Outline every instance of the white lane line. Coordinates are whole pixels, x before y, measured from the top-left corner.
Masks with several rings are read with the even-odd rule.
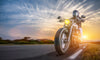
[[[83,50],[83,49],[87,47],[85,46],[83,46],[83,48],[79,50],[72,55],[70,56],[66,59],[63,60],[65,60],[69,59],[70,60],[74,60],[78,55],[79,57],[79,55]]]
[[[72,59],[72,60],[76,58],[83,50],[84,49],[81,49],[79,50],[71,56],[67,59]]]

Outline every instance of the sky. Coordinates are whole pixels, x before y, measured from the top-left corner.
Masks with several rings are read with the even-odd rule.
[[[19,39],[28,36],[26,37],[30,37],[34,39],[50,39],[54,40],[54,35],[55,37],[56,32],[59,28],[63,27],[63,23],[59,23],[57,19],[58,16],[62,16],[64,18],[68,19],[72,17],[72,14],[73,10],[78,10],[80,12],[80,16],[83,15],[87,16],[85,17],[86,21],[82,24],[83,31],[83,35],[87,36],[86,40],[100,40],[100,26],[99,28],[100,24],[100,0],[0,0],[0,37],[2,37],[4,39],[11,39],[11,40],[15,39]]]

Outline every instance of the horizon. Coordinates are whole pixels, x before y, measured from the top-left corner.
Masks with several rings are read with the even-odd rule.
[[[13,39],[1,39],[4,40],[10,40],[10,41],[23,39],[24,37],[23,38]],[[100,40],[82,40],[85,42],[89,42],[92,41],[90,42],[95,41],[93,42],[97,41],[100,41]],[[30,37],[29,41],[30,40],[33,40],[31,39],[36,40],[42,40],[40,39],[35,39]],[[46,40],[50,40],[55,41],[51,39],[41,38]],[[2,37],[1,36],[1,38],[2,38]]]

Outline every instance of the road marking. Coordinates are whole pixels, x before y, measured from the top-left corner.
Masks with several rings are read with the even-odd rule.
[[[67,60],[74,60],[78,55],[79,57],[79,54],[84,50],[82,49],[86,48],[86,46],[82,46],[84,47],[82,48],[74,53],[74,54],[70,56],[66,59],[63,59],[65,60],[69,59]]]
[[[79,50],[68,58],[69,59],[73,60],[74,59],[84,50],[82,49]]]

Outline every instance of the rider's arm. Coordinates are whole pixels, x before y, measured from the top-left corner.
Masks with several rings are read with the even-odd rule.
[[[60,19],[59,22],[64,22],[64,19]]]
[[[84,22],[86,21],[82,18],[80,17],[79,17],[79,21]]]
[[[64,22],[65,20],[65,19],[60,17],[60,19],[58,16],[59,22]]]
[[[81,18],[81,22],[85,22],[85,20]]]

